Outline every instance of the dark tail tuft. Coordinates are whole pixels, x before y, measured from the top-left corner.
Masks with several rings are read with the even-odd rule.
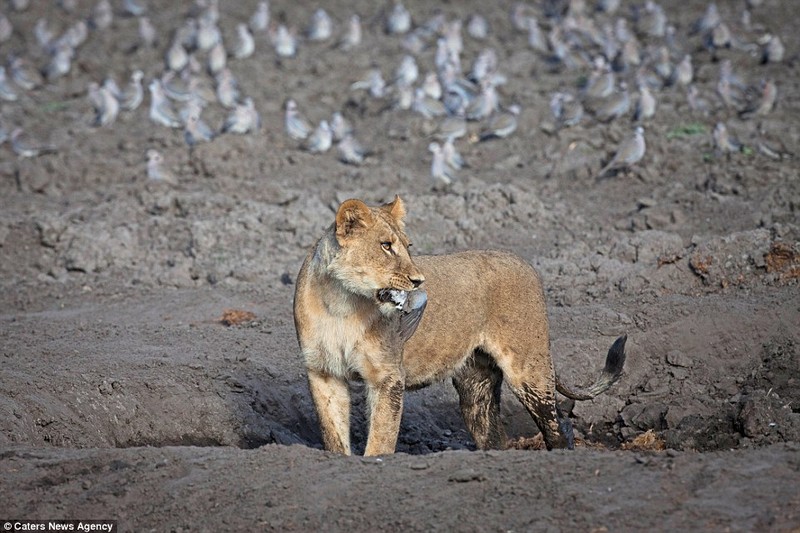
[[[625,346],[627,339],[627,335],[622,335],[613,344],[608,352],[604,368],[599,379],[584,391],[574,391],[565,386],[557,377],[556,380],[556,388],[560,393],[569,398],[576,400],[588,400],[593,398],[604,392],[617,382],[621,376],[626,358],[625,351]]]

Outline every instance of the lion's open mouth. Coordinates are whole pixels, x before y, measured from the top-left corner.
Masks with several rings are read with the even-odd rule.
[[[386,288],[377,290],[376,297],[379,302],[386,303],[393,303],[397,309],[402,309],[408,297],[408,291]]]

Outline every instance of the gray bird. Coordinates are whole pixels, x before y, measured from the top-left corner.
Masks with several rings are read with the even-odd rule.
[[[622,141],[612,159],[597,175],[597,179],[603,178],[611,172],[629,168],[641,161],[645,154],[646,148],[643,128],[639,125],[635,130],[633,136],[629,137]]]
[[[220,104],[229,109],[233,109],[237,105],[240,94],[238,87],[238,83],[229,68],[224,68],[216,77],[216,97]]]
[[[128,111],[132,111],[136,109],[141,105],[144,95],[144,91],[142,86],[143,72],[140,70],[135,70],[131,75],[131,79],[125,91],[122,92],[118,97],[121,109]]]
[[[379,69],[371,69],[365,78],[355,82],[350,86],[350,90],[367,90],[373,98],[381,98],[385,96],[385,89],[386,85],[381,72]]]
[[[713,1],[708,6],[702,17],[695,21],[692,27],[692,32],[694,33],[705,34],[711,31],[711,30],[722,22],[717,6]]]
[[[610,122],[626,114],[630,109],[630,97],[625,82],[620,82],[620,89],[598,104],[593,107],[593,112],[596,119],[601,122]]]
[[[675,68],[672,75],[672,83],[687,87],[693,80],[693,67],[690,53],[686,54],[683,59]]]
[[[583,117],[584,109],[582,104],[574,95],[564,92],[556,92],[551,99],[550,104],[550,108],[558,128],[569,127],[579,124]]]
[[[43,85],[44,81],[41,74],[24,59],[21,57],[13,57],[10,62],[9,67],[11,77],[15,84],[24,89],[29,91],[37,88]]]
[[[69,73],[74,55],[74,50],[67,43],[61,43],[58,47],[44,71],[48,81],[53,81]]]
[[[711,109],[709,102],[705,99],[701,97],[699,91],[695,85],[690,85],[687,89],[687,102],[690,109],[694,112],[704,114],[708,114]]]
[[[151,48],[157,45],[158,39],[158,35],[156,30],[149,18],[143,16],[138,19],[139,42],[143,48]]]
[[[295,140],[301,141],[306,139],[310,134],[312,130],[312,126],[308,122],[301,114],[294,99],[288,99],[285,105],[285,130],[289,137]]]
[[[54,153],[58,150],[55,146],[48,144],[42,144],[35,141],[25,134],[21,128],[15,128],[11,133],[10,137],[12,149],[19,157],[26,158],[31,158],[50,153]]]
[[[258,131],[261,127],[261,119],[260,115],[256,109],[252,98],[247,97],[242,104],[238,104],[226,119],[223,125],[222,131],[226,133],[245,134]]]
[[[739,117],[748,118],[754,116],[764,116],[770,113],[774,108],[777,98],[777,87],[774,81],[770,80],[762,80],[758,89],[751,92],[755,93],[750,102],[739,112]]]
[[[304,149],[312,153],[322,153],[326,152],[331,148],[333,137],[331,128],[327,120],[322,120],[319,125],[310,136],[304,146]]]
[[[190,114],[187,120],[184,131],[184,138],[191,150],[198,144],[212,141],[214,139],[215,135],[212,129],[202,120],[198,114]]]
[[[117,117],[120,109],[119,102],[117,98],[108,87],[104,86],[96,89],[96,95],[89,95],[95,105],[95,118],[94,125],[100,127],[107,126],[113,124]],[[96,88],[91,87],[90,92]]]
[[[452,169],[447,165],[444,153],[441,146],[437,143],[429,143],[428,149],[433,155],[431,166],[431,175],[436,185],[448,185],[457,179],[457,177]]]
[[[42,17],[36,20],[33,30],[35,39],[41,48],[47,50],[49,45],[55,38],[55,34],[49,26],[46,18]]]
[[[150,82],[149,87],[151,98],[151,103],[149,116],[152,121],[161,125],[172,128],[181,128],[183,125],[169,101],[164,94],[160,79],[155,79]]]
[[[18,95],[8,82],[5,67],[0,66],[0,99],[11,102],[11,101],[15,101],[18,99]]]
[[[255,48],[255,41],[246,24],[240,22],[236,27],[238,40],[233,50],[233,56],[237,59],[244,59],[253,55]]]
[[[341,162],[357,166],[363,163],[366,153],[365,149],[360,144],[352,135],[349,134],[339,142],[337,146],[338,157]]]
[[[163,167],[163,156],[157,151],[153,149],[149,149],[146,153],[147,163],[147,174],[148,180],[155,182],[162,182],[171,185],[178,185],[178,178],[171,172]]]
[[[495,138],[505,138],[511,135],[517,128],[517,118],[521,110],[518,105],[510,105],[506,111],[497,113],[491,116],[487,125],[479,134],[479,140],[484,141]]]
[[[724,123],[718,122],[712,134],[715,146],[718,150],[724,153],[737,152],[741,150],[742,146],[737,140],[731,137]]]
[[[469,120],[481,120],[489,116],[498,108],[499,100],[494,85],[485,81],[481,85],[481,92],[470,101],[465,110],[465,117]]]
[[[467,125],[466,120],[460,117],[452,116],[447,116],[439,124],[434,136],[438,139],[444,141],[450,139],[454,140],[463,137],[467,134]]]
[[[655,98],[647,86],[641,86],[639,90],[639,98],[638,98],[634,114],[634,120],[639,121],[648,120],[654,116],[656,108],[656,100]]]
[[[417,88],[414,93],[414,99],[411,108],[425,117],[429,119],[446,115],[447,111],[443,103],[439,100],[427,96],[422,88]]]
[[[10,39],[13,33],[13,27],[11,23],[7,17],[2,13],[0,13],[0,43],[5,42]]]
[[[539,25],[537,18],[533,16],[527,17],[528,44],[530,48],[542,53],[547,53],[549,50],[546,38]]]

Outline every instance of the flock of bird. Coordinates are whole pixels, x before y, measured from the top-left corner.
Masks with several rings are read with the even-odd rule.
[[[631,135],[623,140],[597,177],[604,177],[637,165],[646,154],[644,125],[657,114],[659,92],[684,91],[688,109],[699,117],[762,116],[773,112],[777,98],[776,82],[767,78],[752,86],[732,69],[731,54],[744,53],[755,64],[784,62],[785,50],[779,36],[751,23],[751,10],[758,8],[762,0],[743,0],[741,16],[737,22],[724,20],[713,2],[683,35],[669,21],[663,8],[654,0],[646,0],[622,10],[620,0],[540,0],[535,4],[517,3],[508,14],[507,26],[493,31],[527,35],[527,44],[549,70],[585,72],[583,85],[556,90],[548,99],[554,130],[625,119],[633,120]],[[86,91],[97,128],[112,127],[120,113],[132,113],[144,103],[149,89],[149,119],[158,126],[182,130],[189,149],[225,134],[251,134],[262,130],[261,117],[252,98],[244,94],[228,63],[247,60],[258,52],[256,35],[263,34],[277,59],[290,62],[300,47],[333,42],[344,54],[363,46],[361,17],[354,13],[340,28],[323,8],[316,9],[302,31],[271,17],[269,1],[259,1],[248,20],[238,21],[229,47],[221,29],[218,0],[194,0],[193,6],[162,48],[143,0],[120,0],[116,8],[107,0],[99,0],[85,17],[80,16],[76,0],[58,0],[58,10],[74,21],[59,35],[50,27],[58,12],[36,20],[30,41],[48,61],[38,66],[17,50],[0,69],[0,102],[11,106],[24,94],[68,76],[83,44],[96,32],[110,31],[115,15],[138,18],[139,47],[164,49],[162,73],[146,82],[143,70],[134,70],[123,88],[111,77],[89,82]],[[522,110],[517,103],[503,103],[503,85],[509,82],[494,48],[486,45],[468,64],[464,56],[464,34],[479,43],[485,42],[493,29],[480,13],[453,19],[440,12],[419,20],[398,0],[393,0],[365,30],[399,40],[406,53],[394,68],[374,68],[352,83],[349,89],[386,102],[386,111],[414,113],[435,124],[428,147],[434,185],[452,184],[465,162],[455,145],[513,136]],[[299,148],[319,155],[335,148],[341,162],[359,166],[369,154],[341,109],[315,126],[307,121],[297,101],[288,95],[284,100],[284,132]],[[34,157],[57,149],[28,139],[19,127],[8,132],[0,122],[0,144],[9,140],[13,151],[21,157]],[[695,82],[693,63],[700,54],[720,64],[715,94],[702,94]],[[9,14],[0,13],[0,47],[14,35],[13,14],[28,9],[29,0],[9,0]],[[718,120],[712,132],[715,145],[720,152],[740,151],[743,145],[730,135],[724,120]],[[164,157],[153,148],[146,152],[148,175],[153,180],[174,180],[162,165]],[[212,127],[203,120],[203,110],[209,105],[221,105],[228,113],[221,127]],[[425,64],[426,50],[433,51],[433,64]]]

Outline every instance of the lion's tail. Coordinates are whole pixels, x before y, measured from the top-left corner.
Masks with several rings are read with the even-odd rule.
[[[563,384],[557,376],[556,379],[556,388],[558,392],[569,398],[576,400],[587,400],[592,399],[605,391],[618,381],[621,376],[626,356],[625,353],[625,346],[627,339],[627,335],[623,335],[618,338],[609,349],[604,368],[598,380],[585,390],[572,390]]]

